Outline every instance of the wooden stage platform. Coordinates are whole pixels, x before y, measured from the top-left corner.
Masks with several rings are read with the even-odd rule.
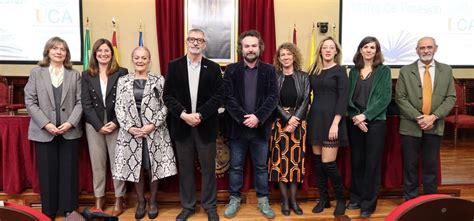
[[[462,138],[455,150],[450,139],[445,139],[441,148],[442,174],[442,184],[439,192],[449,194],[473,201],[474,201],[474,139],[471,133]],[[315,203],[315,199],[318,197],[316,189],[311,189],[307,191],[299,193],[299,199],[304,213],[301,217],[294,214],[290,216],[283,216],[280,211],[280,207],[278,191],[273,191],[271,197],[271,205],[277,215],[273,220],[277,221],[284,220],[312,220],[382,220],[395,208],[403,202],[401,189],[382,189],[378,203],[377,209],[370,219],[360,219],[358,210],[346,210],[346,216],[336,218],[332,215],[335,205],[334,198],[331,202],[332,207],[324,210],[321,214],[312,214],[311,210]],[[165,193],[161,192],[158,197],[159,203],[159,216],[154,220],[175,220],[176,215],[180,212],[179,197],[177,193]],[[243,196],[244,201],[241,209],[235,218],[230,220],[241,220],[250,221],[267,220],[258,212],[255,193],[254,191],[250,191]],[[39,195],[28,190],[18,195],[7,195],[0,192],[0,200],[6,200],[10,202],[26,205],[39,206]],[[133,194],[128,194],[127,201],[127,209],[120,217],[121,221],[135,220],[134,215],[136,203],[136,199]],[[229,195],[224,191],[218,192],[218,212],[222,220],[228,220],[222,216],[224,207]],[[80,200],[81,206],[80,211],[85,207],[92,207],[94,202],[93,194],[82,194]],[[202,209],[188,220],[193,221],[203,221],[207,220],[207,215]],[[108,206],[105,211],[110,213],[113,205],[113,193],[107,193]],[[64,220],[61,216],[55,220]],[[346,197],[349,193],[346,189]],[[143,220],[149,220],[146,216]]]

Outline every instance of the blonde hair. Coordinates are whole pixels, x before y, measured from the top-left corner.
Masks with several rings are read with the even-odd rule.
[[[319,46],[318,44],[317,55],[314,64],[312,65],[310,69],[309,74],[314,74],[319,75],[321,72],[323,68],[323,58],[321,52],[322,47],[324,42],[328,40],[330,40],[334,42],[336,48],[336,52],[337,52],[334,58],[335,63],[340,64],[341,64],[342,56],[342,51],[341,47],[338,42],[334,40],[335,39],[330,36],[328,36],[320,41]]]

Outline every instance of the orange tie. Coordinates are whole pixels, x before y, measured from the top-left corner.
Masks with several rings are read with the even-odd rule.
[[[428,115],[429,115],[431,110],[432,92],[432,85],[430,73],[429,71],[430,65],[426,65],[425,68],[423,84],[423,93],[422,102],[423,100],[422,106],[422,110],[423,114]]]

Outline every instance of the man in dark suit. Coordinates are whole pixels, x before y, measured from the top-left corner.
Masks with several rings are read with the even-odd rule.
[[[420,152],[422,159],[422,167],[423,193],[428,194],[437,193],[438,175],[438,162],[440,145],[444,130],[444,118],[450,111],[455,104],[456,96],[453,75],[451,67],[445,64],[439,63],[433,59],[438,47],[434,38],[430,37],[423,37],[418,42],[416,50],[420,60],[401,68],[396,87],[396,101],[400,110],[400,126],[401,142],[403,154],[404,182],[404,196],[405,200],[409,200],[418,196],[418,167]]]
[[[268,156],[268,140],[270,135],[272,119],[270,117],[277,104],[279,96],[278,95],[276,76],[274,67],[259,60],[260,54],[263,52],[264,44],[259,32],[251,30],[242,33],[239,37],[238,42],[238,53],[243,59],[243,61],[228,65],[225,71],[224,77],[225,93],[225,107],[229,117],[227,122],[230,151],[230,158],[229,185],[230,199],[229,203],[226,207],[224,214],[225,218],[231,218],[235,216],[240,207],[241,195],[240,190],[243,183],[243,171],[247,150],[250,151],[254,171],[256,192],[258,199],[258,206],[263,215],[268,218],[273,218],[275,215],[268,202],[268,170],[267,166]]]
[[[202,176],[201,197],[201,206],[207,211],[209,221],[219,220],[216,208],[217,196],[217,190],[215,172],[216,142],[218,126],[217,109],[221,106],[223,95],[221,67],[216,63],[203,57],[203,52],[206,47],[206,40],[204,32],[199,29],[191,29],[186,40],[188,54],[170,62],[168,66],[168,72],[164,87],[163,98],[171,116],[170,133],[176,144],[180,183],[180,196],[183,209],[176,219],[178,221],[184,221],[195,212],[196,201],[195,190],[194,162],[196,152],[200,163]]]

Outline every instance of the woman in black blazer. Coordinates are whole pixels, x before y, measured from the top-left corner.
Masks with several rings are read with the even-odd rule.
[[[117,139],[119,125],[114,112],[116,96],[116,89],[118,78],[128,73],[127,69],[119,67],[115,57],[112,45],[109,40],[103,39],[99,39],[93,44],[92,54],[90,58],[88,70],[82,73],[82,103],[86,124],[86,131],[93,174],[94,195],[96,198],[96,210],[102,211],[105,205],[105,200],[104,198],[107,163],[107,153],[109,156],[111,169],[114,165],[113,161],[115,158],[115,146]],[[125,191],[125,181],[115,180],[113,181],[116,199],[112,215],[118,216],[123,212],[122,201]]]

